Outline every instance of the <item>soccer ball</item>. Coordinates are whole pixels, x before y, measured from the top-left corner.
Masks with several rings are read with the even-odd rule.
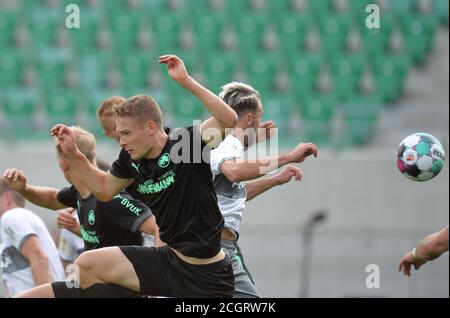
[[[405,138],[400,144],[397,151],[397,166],[399,170],[403,175],[412,180],[421,182],[430,180],[440,173],[443,166],[445,158],[445,153],[442,144],[432,135],[424,133],[414,133]]]

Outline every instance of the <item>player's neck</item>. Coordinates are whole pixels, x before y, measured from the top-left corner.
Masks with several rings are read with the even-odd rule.
[[[160,156],[166,144],[169,137],[168,136],[165,131],[161,130],[162,131],[158,131],[154,138],[155,142],[145,157],[147,159],[154,159]]]

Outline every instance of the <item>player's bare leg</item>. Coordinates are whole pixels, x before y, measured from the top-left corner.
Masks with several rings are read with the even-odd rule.
[[[79,271],[80,287],[84,289],[98,283],[102,284],[109,283],[115,284],[139,292],[140,288],[139,280],[131,263],[118,247],[108,247],[85,252],[80,255],[75,262]]]
[[[54,292],[52,287],[50,283],[48,283],[36,287],[18,294],[11,297],[14,298],[55,298]]]

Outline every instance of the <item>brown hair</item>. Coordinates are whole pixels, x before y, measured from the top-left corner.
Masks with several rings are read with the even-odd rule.
[[[115,107],[122,104],[127,100],[123,97],[121,96],[113,96],[103,101],[99,108],[97,110],[97,117],[98,119],[103,116],[113,116],[115,115],[114,111],[114,107]]]
[[[95,151],[96,147],[96,141],[93,135],[82,128],[78,126],[70,126],[75,135],[76,144],[81,153],[86,156],[86,157],[90,163],[94,163],[96,155]],[[56,147],[59,156],[64,158],[64,155],[59,145],[57,145]]]
[[[120,105],[116,105],[114,108],[115,114],[119,117],[123,117],[128,116],[136,119],[141,121],[145,121],[152,120],[156,123],[159,128],[162,128],[163,122],[162,113],[158,104],[152,97],[143,95],[137,95],[127,99],[124,103]]]
[[[0,196],[4,195],[3,194],[8,192],[11,193],[14,201],[18,206],[23,208],[25,205],[25,200],[18,192],[14,191],[4,179],[0,178]]]

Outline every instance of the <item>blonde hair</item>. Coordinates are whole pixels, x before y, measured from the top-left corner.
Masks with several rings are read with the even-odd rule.
[[[115,115],[114,111],[114,107],[115,107],[122,104],[127,100],[123,97],[121,96],[113,96],[103,101],[99,108],[97,110],[97,118],[100,119],[100,117],[107,116],[113,116]]]
[[[70,128],[73,132],[75,136],[76,144],[81,153],[87,158],[90,163],[94,163],[96,155],[95,148],[96,150],[96,141],[94,135],[88,132],[79,126],[71,126]],[[66,157],[58,144],[56,147],[59,157]]]

